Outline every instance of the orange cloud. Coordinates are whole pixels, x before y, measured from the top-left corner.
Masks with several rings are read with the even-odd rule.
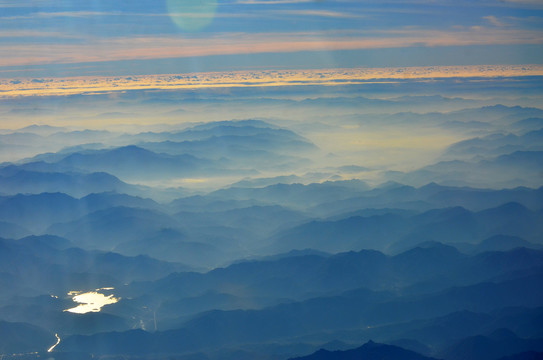
[[[404,29],[376,32],[368,36],[355,32],[335,33],[304,32],[294,33],[260,33],[256,34],[236,33],[224,33],[205,38],[184,38],[173,36],[128,37],[104,39],[89,39],[86,43],[66,44],[8,44],[0,45],[0,66],[13,66],[64,63],[94,62],[139,59],[152,59],[259,53],[280,53],[304,51],[326,51],[425,46],[493,45],[504,44],[543,44],[543,30],[520,30],[477,27],[468,29],[451,31],[428,31],[416,29]]]
[[[0,98],[8,98],[24,96],[47,96],[134,90],[165,89],[185,89],[231,87],[274,86],[323,85],[327,86],[363,83],[370,81],[396,81],[402,79],[428,79],[474,77],[493,78],[491,77],[543,76],[543,65],[481,65],[477,66],[442,66],[420,67],[386,68],[369,68],[314,70],[249,71],[239,71],[160,75],[147,75],[124,77],[81,77],[41,79],[37,81],[30,79],[21,79],[15,82],[8,80],[0,80]]]

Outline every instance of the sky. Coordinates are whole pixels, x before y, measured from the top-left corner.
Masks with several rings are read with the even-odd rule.
[[[0,0],[0,78],[145,75],[221,71],[417,66],[503,64],[543,64],[543,0],[385,0],[379,1],[357,0],[131,0]]]

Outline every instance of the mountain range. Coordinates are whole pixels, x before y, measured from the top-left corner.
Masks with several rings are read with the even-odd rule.
[[[336,85],[334,94],[305,85],[290,89],[216,89],[203,93],[180,90],[129,91],[114,99],[107,94],[65,97],[72,107],[96,106],[87,116],[97,123],[90,129],[62,125],[65,113],[53,124],[1,130],[0,147],[4,150],[0,167],[0,355],[4,359],[200,359],[204,360],[380,359],[506,360],[540,358],[543,351],[543,207],[541,125],[543,110],[529,105],[531,97],[504,97],[502,106],[495,98],[464,97],[457,93],[427,94],[437,88],[463,90],[453,81],[412,83],[404,79],[395,84]],[[87,294],[113,300],[84,314],[69,312]],[[0,102],[6,116],[33,115],[23,102],[12,105]],[[115,119],[142,123],[99,127],[100,122]],[[233,103],[229,91],[241,96]],[[215,118],[247,119],[210,121]]]

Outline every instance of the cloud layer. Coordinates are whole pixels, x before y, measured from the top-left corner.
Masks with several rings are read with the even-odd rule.
[[[424,80],[431,79],[454,78],[481,77],[485,78],[500,77],[543,76],[543,65],[514,66],[508,65],[487,65],[483,66],[444,66],[422,67],[337,69],[321,70],[246,71],[161,75],[132,76],[128,77],[95,77],[7,80],[0,81],[0,98],[6,98],[26,96],[38,96],[69,95],[87,93],[127,91],[125,90],[176,89],[189,89],[230,87],[320,85],[335,85],[356,84],[373,81],[416,79]]]

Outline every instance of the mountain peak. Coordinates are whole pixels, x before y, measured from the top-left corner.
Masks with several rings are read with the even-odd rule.
[[[391,345],[376,343],[370,340],[360,347],[353,349],[342,351],[330,351],[323,349],[321,349],[311,355],[290,359],[293,360],[356,360],[360,359],[369,360],[430,360],[434,358],[426,357],[415,352]]]

